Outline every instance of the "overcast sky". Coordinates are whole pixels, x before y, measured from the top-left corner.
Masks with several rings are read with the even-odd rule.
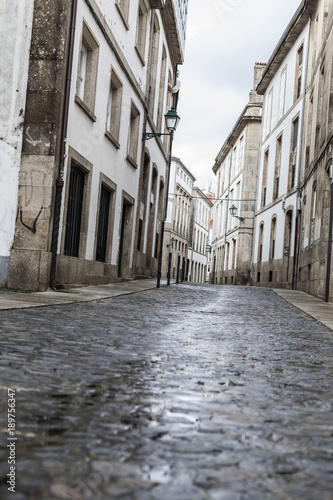
[[[179,67],[181,86],[178,110],[181,120],[175,136],[173,154],[180,158],[197,179],[196,184],[201,188],[207,188],[209,179],[213,181],[215,177],[212,171],[215,158],[248,101],[249,93],[253,85],[253,68],[255,62],[267,62],[282,34],[299,5],[301,0],[189,0],[189,5],[185,59],[184,65]]]

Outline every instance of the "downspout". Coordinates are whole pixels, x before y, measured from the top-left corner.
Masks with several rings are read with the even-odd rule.
[[[174,132],[171,132],[170,136],[169,151],[169,156],[167,166],[166,176],[167,180],[166,184],[165,201],[164,216],[162,221],[161,230],[161,240],[160,244],[158,265],[157,282],[157,288],[160,288],[162,269],[163,250],[165,223],[167,218],[168,204],[169,193],[170,175],[172,156],[172,151],[174,135]],[[173,107],[177,110],[177,104],[178,100],[177,98],[177,94],[173,94]],[[176,85],[178,70],[178,66],[176,63],[175,68],[174,81]]]
[[[305,66],[303,88],[303,99],[301,113],[301,118],[299,130],[300,135],[299,144],[299,152],[297,160],[297,166],[298,170],[297,181],[296,208],[295,227],[294,256],[293,274],[292,283],[292,288],[293,290],[297,289],[298,281],[298,265],[300,253],[301,229],[301,217],[302,213],[301,200],[301,164],[303,149],[303,133],[305,114],[305,103],[306,91],[307,77],[309,53],[310,41],[310,31],[312,20],[309,22],[307,46],[305,62]]]
[[[251,246],[250,265],[248,272],[248,283],[251,284],[251,273],[253,265],[254,246],[255,242],[254,234],[255,232],[256,213],[257,207],[257,198],[258,192],[259,176],[261,157],[262,138],[263,128],[263,122],[264,102],[261,107],[261,121],[259,139],[258,151],[257,160],[256,183],[255,193],[254,198],[254,209],[252,231],[252,242]]]
[[[330,173],[331,179],[331,190],[330,211],[329,232],[328,243],[327,264],[326,279],[325,302],[329,302],[330,296],[331,267],[332,255],[332,243],[333,221],[333,166],[331,165],[331,169]]]
[[[59,234],[60,220],[60,216],[62,199],[62,195],[64,183],[64,165],[66,154],[66,149],[68,122],[69,110],[70,95],[71,79],[73,63],[73,57],[75,37],[75,30],[78,0],[72,0],[71,23],[69,38],[69,50],[67,64],[64,101],[60,147],[60,154],[58,170],[58,176],[56,182],[56,189],[54,207],[54,213],[52,235],[51,251],[52,255],[50,273],[50,287],[55,289],[56,279],[56,271],[57,253]]]

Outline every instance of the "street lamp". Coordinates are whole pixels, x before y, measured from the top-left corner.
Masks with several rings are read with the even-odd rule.
[[[159,137],[165,135],[171,136],[176,129],[179,123],[180,119],[175,108],[171,108],[165,115],[165,121],[166,127],[169,132],[170,133],[160,133],[144,132],[143,135],[143,141],[148,140],[155,137]]]
[[[169,244],[166,244],[166,247],[171,248],[169,247],[173,248],[173,245],[175,240],[176,239],[172,238],[171,237],[170,242]]]
[[[245,219],[244,217],[240,217],[235,214],[237,214],[237,210],[238,210],[236,206],[233,204],[229,209],[231,216],[236,218],[240,220],[240,221],[244,221]]]

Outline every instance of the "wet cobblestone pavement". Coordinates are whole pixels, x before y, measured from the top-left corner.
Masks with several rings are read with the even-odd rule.
[[[110,499],[133,500],[333,500],[333,338],[332,331],[292,306],[268,289],[180,285],[106,300],[26,310],[5,311],[0,314],[1,345],[0,366],[1,402],[0,423],[2,431],[0,498],[20,500],[105,500]],[[9,455],[7,423],[7,388],[16,390],[15,493],[8,492]]]

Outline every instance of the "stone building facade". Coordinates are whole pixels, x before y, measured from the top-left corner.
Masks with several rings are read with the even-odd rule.
[[[258,179],[252,274],[253,283],[260,286],[293,287],[295,282],[295,263],[300,207],[300,178],[302,151],[302,126],[304,119],[304,102],[306,87],[307,58],[309,49],[310,18],[313,12],[313,2],[302,2],[283,35],[267,64],[261,80],[256,90],[264,99],[263,123],[260,152],[260,165]]]
[[[250,272],[252,256],[253,222],[255,207],[256,185],[258,165],[258,153],[260,137],[262,113],[262,103],[255,91],[251,91],[249,101],[216,158],[213,170],[218,180],[217,199],[214,205],[212,244],[212,256],[210,274],[210,283],[215,284],[245,284],[250,283]],[[259,81],[265,65],[260,63],[255,63],[254,88]],[[237,216],[243,220],[230,216],[229,209],[233,205],[238,209]]]
[[[0,179],[1,191],[14,193],[0,227],[0,285],[12,288],[43,290],[50,285],[89,284],[106,283],[117,279],[156,275],[161,222],[163,218],[169,151],[169,137],[143,141],[143,132],[165,132],[163,116],[177,100],[172,91],[178,64],[183,64],[188,0],[113,0],[106,2],[99,0],[33,0],[22,2],[5,3],[6,14],[14,19],[3,33],[8,53],[14,47],[18,56],[16,66],[0,77],[12,96],[12,108],[1,110],[1,127],[9,114],[14,117],[6,136],[11,140],[1,143],[1,154],[11,175]],[[6,149],[6,143],[11,149],[11,158]],[[19,48],[17,40],[21,37],[23,41]]]
[[[193,196],[192,201],[190,229],[188,252],[188,265],[187,280],[196,283],[205,283],[206,279],[208,259],[207,250],[207,246],[209,243],[209,237],[211,216],[212,202],[200,188],[194,186],[192,194]]]
[[[332,169],[333,151],[333,2],[328,0],[319,0],[311,3],[314,7],[310,28],[310,40],[305,100],[305,108],[300,186],[301,209],[299,220],[296,253],[296,288],[333,303],[332,249],[333,215],[333,173]]]
[[[179,158],[172,157],[170,173],[170,178],[167,215],[165,226],[162,262],[162,278],[169,278],[178,282],[187,280],[189,267],[188,258],[188,250],[189,246],[193,187],[195,178]]]

